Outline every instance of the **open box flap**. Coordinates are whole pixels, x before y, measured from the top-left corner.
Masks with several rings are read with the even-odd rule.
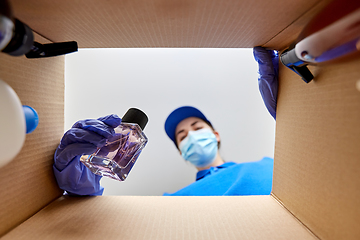
[[[225,1],[221,0],[210,1],[196,0],[152,0],[108,1],[84,0],[77,1],[67,0],[59,1],[37,0],[11,0],[16,16],[37,32],[56,42],[76,40],[80,48],[123,48],[146,47],[171,47],[208,48],[243,48],[266,44],[270,39],[269,46],[279,49],[284,48],[295,39],[307,22],[319,9],[319,5],[326,4],[330,0],[295,0],[289,1],[285,0],[269,1],[264,0],[248,1],[229,0]]]
[[[360,229],[358,225],[360,221],[360,143],[360,92],[358,87],[360,79],[360,58],[350,60],[311,68],[315,78],[311,83],[307,84],[295,73],[283,66],[280,69],[280,84],[278,100],[273,187],[273,193],[286,207],[290,211],[322,239],[360,239]]]
[[[60,140],[63,134],[64,116],[64,57],[60,57],[44,59],[30,60],[24,57],[12,57],[1,53],[0,62],[0,78],[11,86],[20,98],[22,104],[31,106],[38,112],[39,118],[39,124],[35,131],[30,134],[26,135],[26,141],[20,153],[9,163],[0,169],[0,236],[28,218],[62,194],[56,183],[52,168],[54,151]],[[45,43],[48,41],[36,35],[36,40]]]
[[[103,196],[101,197],[63,197],[57,200],[4,237],[3,239],[19,239],[23,238],[30,239],[197,239],[274,239],[278,240],[299,239],[317,239],[287,211],[270,196],[224,197],[195,197],[129,196]]]

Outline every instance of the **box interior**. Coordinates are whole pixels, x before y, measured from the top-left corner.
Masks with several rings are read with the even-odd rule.
[[[360,197],[360,167],[360,127],[360,91],[356,87],[360,79],[358,67],[360,63],[360,57],[330,64],[311,68],[315,76],[313,82],[306,84],[294,73],[284,67],[280,68],[281,75],[278,102],[275,147],[273,189],[272,193],[295,215],[306,225],[310,227],[322,239],[352,239],[353,235],[360,236],[360,231],[357,226],[360,221],[359,201]]]
[[[31,60],[24,57],[12,57],[1,53],[0,62],[0,78],[11,86],[20,98],[22,104],[31,106],[35,108],[39,116],[39,124],[36,130],[32,133],[27,135],[25,143],[22,149],[15,159],[0,169],[0,236],[33,215],[42,208],[63,194],[57,186],[55,178],[52,171],[53,156],[56,148],[63,134],[64,114],[64,56],[46,59],[35,59]],[[44,43],[49,42],[39,36],[35,36],[37,41]]]
[[[137,196],[103,196],[101,197],[62,197],[52,203],[9,234],[5,235],[4,239],[52,239],[56,238],[63,239],[96,239],[100,237],[106,239],[235,239],[260,239],[292,239],[294,235],[299,239],[316,239],[303,225],[270,196],[226,197],[177,197]]]
[[[306,24],[329,0],[296,0],[290,1],[282,0],[272,1],[258,0],[254,1],[220,0],[211,1],[193,0],[143,0],[121,1],[112,0],[100,2],[93,0],[83,0],[77,1],[65,0],[61,1],[31,0],[25,2],[21,0],[12,0],[15,16],[28,25],[41,35],[55,42],[76,40],[81,48],[135,48],[139,47],[208,48],[250,48],[259,45],[280,49],[286,48],[294,40]]]
[[[295,73],[284,67],[280,68],[273,191],[271,196],[237,197],[106,197],[72,198],[62,197],[52,172],[53,154],[63,134],[64,98],[64,57],[30,60],[23,57],[12,57],[2,54],[0,58],[0,78],[12,86],[24,104],[30,105],[37,109],[41,120],[37,131],[27,136],[25,145],[19,155],[11,163],[0,169],[0,236],[11,239],[19,237],[55,239],[64,237],[71,238],[82,236],[93,238],[104,236],[115,238],[123,232],[125,238],[178,238],[211,239],[224,238],[225,233],[231,239],[247,238],[252,239],[309,239],[313,238],[336,239],[360,239],[360,231],[356,224],[360,222],[359,194],[360,144],[360,91],[356,88],[360,80],[358,56],[336,63],[311,67],[316,79],[307,85]],[[306,24],[330,1],[301,0],[272,2],[261,0],[249,2],[243,1],[166,1],[162,0],[106,1],[57,1],[13,0],[12,4],[15,16],[30,26],[36,33],[36,40],[40,42],[77,41],[80,48],[135,47],[197,47],[226,48],[251,47],[259,45],[282,50],[295,40]],[[93,224],[99,229],[87,227]]]

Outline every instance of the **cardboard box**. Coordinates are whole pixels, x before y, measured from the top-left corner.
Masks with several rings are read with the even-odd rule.
[[[107,197],[63,197],[57,186],[52,171],[53,153],[63,134],[64,96],[64,57],[30,60],[23,57],[11,57],[1,53],[0,60],[0,77],[13,87],[23,103],[36,107],[40,117],[39,129],[27,137],[25,145],[17,158],[0,170],[0,237],[8,239],[186,239],[360,239],[360,206],[360,91],[356,88],[360,80],[360,57],[341,62],[311,68],[317,79],[307,85],[293,72],[284,67],[280,67],[273,190],[271,196],[223,197],[137,197],[129,196]],[[162,0],[102,1],[86,0],[82,1],[14,0],[12,4],[15,16],[27,24],[37,33],[36,38],[39,42],[77,40],[80,47],[250,47],[261,45],[282,50],[294,40],[308,21],[331,1],[300,0],[256,1],[168,1]]]

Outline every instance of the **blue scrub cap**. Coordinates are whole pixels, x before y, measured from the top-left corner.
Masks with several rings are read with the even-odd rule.
[[[190,106],[184,106],[176,109],[172,112],[170,114],[167,118],[165,122],[165,129],[166,133],[168,136],[174,143],[177,147],[175,136],[175,131],[178,124],[183,120],[190,117],[196,117],[201,119],[208,123],[211,127],[212,125],[202,112],[195,108]]]

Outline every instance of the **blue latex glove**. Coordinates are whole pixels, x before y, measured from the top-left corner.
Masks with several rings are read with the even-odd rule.
[[[254,59],[258,62],[259,66],[259,78],[258,76],[259,89],[262,96],[264,102],[268,110],[275,120],[276,118],[276,112],[278,89],[278,79],[279,59],[277,51],[269,50],[264,49],[266,48],[260,47],[254,47],[253,49]]]
[[[114,129],[116,127],[121,123],[121,119],[115,114],[97,119],[92,119],[82,120],[75,123],[70,130],[65,133],[59,145],[56,150],[54,157],[54,163],[53,168],[56,179],[60,188],[70,195],[102,195],[104,188],[100,186],[100,180],[102,176],[96,175],[92,172],[80,162],[81,155],[88,155],[94,153],[98,147],[101,147],[105,145],[107,139],[111,137],[115,134]]]

